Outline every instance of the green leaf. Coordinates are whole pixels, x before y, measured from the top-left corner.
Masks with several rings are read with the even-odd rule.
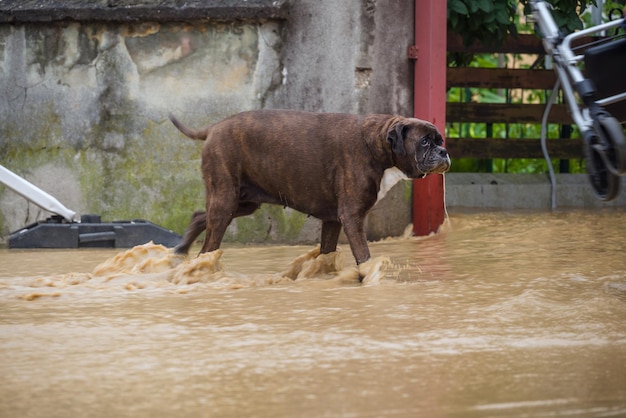
[[[469,13],[469,12],[466,5],[460,0],[450,0],[448,3],[448,7],[455,12],[459,14],[466,15],[470,14]]]
[[[499,9],[495,11],[495,13],[496,21],[501,24],[508,24],[509,22],[509,16],[506,10],[504,9]]]
[[[473,3],[475,3],[477,8],[487,13],[490,13],[493,9],[493,4],[491,0],[478,0]]]

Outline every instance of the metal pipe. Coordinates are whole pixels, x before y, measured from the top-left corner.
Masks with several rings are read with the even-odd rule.
[[[560,80],[558,77],[550,97],[547,103],[543,114],[541,128],[541,144],[543,156],[547,163],[551,185],[551,207],[553,210],[557,208],[556,197],[556,178],[551,160],[547,148],[547,119],[558,92],[560,85]]]

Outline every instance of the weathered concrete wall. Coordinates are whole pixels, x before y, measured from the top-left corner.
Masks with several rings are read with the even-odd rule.
[[[145,218],[178,230],[184,228],[191,209],[202,206],[202,188],[198,173],[200,144],[181,139],[167,119],[167,113],[172,112],[195,124],[212,122],[237,111],[259,107],[263,96],[271,88],[273,72],[280,76],[273,41],[277,40],[278,23],[267,22],[262,24],[231,23],[204,25],[151,24],[97,25],[24,25],[4,27],[1,37],[4,44],[4,59],[0,68],[0,114],[3,121],[0,129],[2,164],[28,178],[51,178],[53,183],[48,191],[54,195],[64,194],[69,184],[81,186],[64,202],[79,212],[100,213],[106,219]],[[19,203],[5,192],[0,202],[0,208],[5,215],[4,232],[34,219],[35,212],[24,202]],[[12,218],[6,215],[8,210],[25,215]]]
[[[411,63],[407,58],[407,48],[414,38],[413,13],[413,1],[348,0],[339,2],[331,0],[302,0],[289,3],[289,14],[285,22],[284,51],[284,87],[278,90],[269,104],[274,107],[284,107],[315,111],[363,113],[387,113],[412,116],[413,102],[413,75]]]
[[[449,211],[478,210],[550,210],[552,189],[548,175],[533,174],[448,173],[446,177],[446,203]],[[626,178],[621,178],[621,192],[614,201],[604,202],[596,199],[586,174],[556,174],[556,204],[558,209],[569,209],[573,208],[590,209],[613,208],[626,208]]]
[[[191,126],[201,126],[246,109],[280,108],[361,113],[379,112],[408,115],[412,114],[412,75],[405,48],[412,42],[412,0],[384,3],[375,0],[217,1],[208,6],[200,1],[188,1],[185,8],[172,1],[145,2],[135,0],[58,2],[6,0],[0,8],[0,163],[48,191],[78,213],[98,213],[106,220],[144,218],[182,233],[193,210],[203,208],[203,188],[199,173],[199,144],[181,137],[166,118],[170,111]],[[229,230],[228,238],[246,241],[316,241],[320,225],[300,214],[268,206],[251,217],[239,219]],[[401,233],[410,219],[410,206],[397,204],[398,199],[407,203],[407,185],[399,185],[370,221],[371,239]],[[35,206],[0,186],[0,236],[47,215]]]

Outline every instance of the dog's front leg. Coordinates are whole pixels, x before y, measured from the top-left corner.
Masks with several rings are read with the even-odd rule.
[[[341,229],[342,226],[340,222],[336,221],[324,221],[322,225],[320,250],[321,254],[327,254],[333,252],[335,252],[337,248],[337,244]]]
[[[370,254],[364,228],[364,219],[361,217],[353,215],[354,216],[348,216],[340,217],[342,224],[352,252],[357,264],[360,264],[366,261],[370,258]]]

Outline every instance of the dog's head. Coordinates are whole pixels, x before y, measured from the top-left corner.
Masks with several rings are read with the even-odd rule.
[[[390,144],[394,157],[395,166],[411,178],[421,178],[433,173],[443,173],[449,170],[451,163],[449,155],[443,144],[443,137],[432,123],[414,118],[399,118],[390,127],[387,133],[387,140]]]

